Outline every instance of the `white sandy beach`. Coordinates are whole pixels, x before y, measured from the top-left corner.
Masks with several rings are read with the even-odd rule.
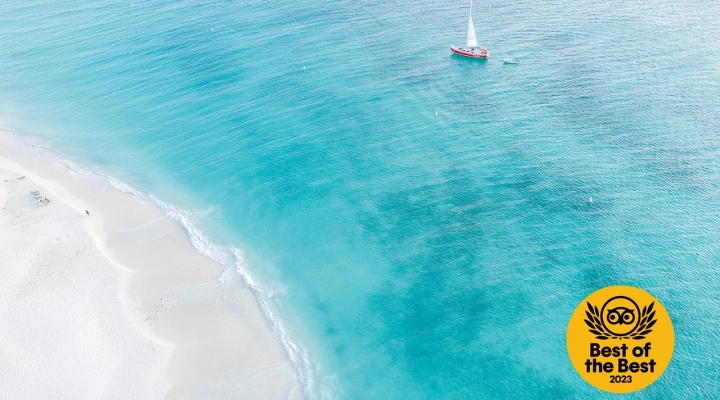
[[[113,189],[103,177],[74,168],[65,159],[50,151],[21,143],[0,130],[0,293],[0,399],[77,399],[217,399],[279,399],[302,398],[302,390],[288,356],[272,334],[271,325],[253,295],[236,274],[224,274],[221,265],[197,253],[180,223],[166,216],[158,206],[138,200],[134,195]],[[41,205],[30,193],[37,191],[51,202]]]

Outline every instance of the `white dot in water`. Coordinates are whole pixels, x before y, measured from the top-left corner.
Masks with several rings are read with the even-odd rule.
[[[591,196],[589,199],[590,204],[591,203],[593,203],[593,199]]]

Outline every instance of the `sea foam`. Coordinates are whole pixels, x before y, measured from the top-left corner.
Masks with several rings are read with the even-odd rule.
[[[266,295],[266,291],[255,281],[247,270],[247,264],[242,250],[233,247],[221,246],[211,242],[191,223],[187,213],[181,211],[173,205],[152,195],[148,195],[133,188],[125,182],[105,174],[99,173],[115,190],[132,194],[138,199],[155,204],[164,210],[167,216],[178,222],[186,232],[194,248],[202,255],[211,259],[224,266],[225,270],[218,279],[222,283],[233,273],[238,274],[257,300],[270,323],[274,337],[279,342],[294,365],[297,377],[303,388],[304,395],[308,399],[315,399],[314,390],[314,383],[307,351],[293,341],[290,333],[286,328],[271,302],[270,297]],[[76,166],[74,170],[80,170]]]

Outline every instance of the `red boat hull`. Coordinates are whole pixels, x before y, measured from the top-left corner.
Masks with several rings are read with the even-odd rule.
[[[473,58],[477,58],[486,59],[488,56],[488,52],[482,48],[479,50],[469,51],[466,49],[458,48],[451,45],[450,49],[454,53],[463,56]]]

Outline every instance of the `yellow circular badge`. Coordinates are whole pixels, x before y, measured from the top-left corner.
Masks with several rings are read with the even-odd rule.
[[[629,393],[645,388],[659,378],[670,362],[674,347],[674,332],[671,320],[666,310],[658,300],[644,290],[628,286],[610,286],[594,292],[580,303],[571,317],[567,332],[567,347],[570,359],[577,372],[589,383],[599,389],[615,393]]]

